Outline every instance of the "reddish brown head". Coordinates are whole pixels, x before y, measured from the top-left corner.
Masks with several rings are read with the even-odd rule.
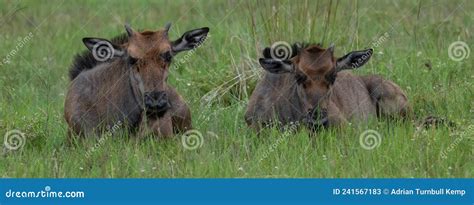
[[[325,49],[317,45],[311,45],[302,47],[296,43],[293,47],[293,55],[286,59],[277,59],[272,57],[270,48],[266,48],[263,53],[265,58],[261,58],[259,61],[262,67],[269,72],[276,74],[289,73],[295,76],[295,83],[298,87],[297,89],[298,95],[303,101],[307,105],[307,109],[312,109],[319,104],[321,100],[329,91],[330,87],[335,81],[338,72],[348,69],[355,69],[365,64],[370,58],[372,53],[372,49],[351,52],[340,58],[334,57],[334,46]]]
[[[169,41],[168,34],[171,24],[167,24],[164,29],[153,31],[149,31],[137,32],[127,25],[125,27],[128,39],[122,45],[115,45],[111,42],[105,39],[97,38],[84,38],[83,42],[92,52],[95,56],[107,56],[110,58],[120,58],[125,62],[130,71],[130,78],[132,83],[132,87],[136,87],[139,92],[139,96],[143,99],[143,103],[148,112],[162,114],[171,106],[167,96],[167,87],[166,83],[170,64],[174,56],[182,51],[190,50],[200,45],[205,39],[210,29],[206,27],[185,32],[182,37],[174,41]],[[105,44],[109,48],[106,54],[100,52],[100,46]]]

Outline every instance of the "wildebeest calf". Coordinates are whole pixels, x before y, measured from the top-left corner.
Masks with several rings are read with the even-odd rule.
[[[126,26],[126,34],[115,38],[110,41],[105,39],[97,38],[84,38],[83,41],[89,51],[77,56],[70,72],[71,83],[65,101],[65,118],[69,126],[70,134],[89,135],[96,135],[115,124],[120,123],[131,131],[144,130],[150,130],[157,136],[170,136],[179,131],[184,131],[191,128],[191,116],[190,111],[183,99],[174,88],[167,84],[168,73],[172,59],[177,53],[195,48],[206,39],[209,28],[206,27],[185,32],[182,37],[174,41],[170,41],[168,37],[169,23],[164,29],[156,31],[149,31],[137,32]]]
[[[360,76],[354,75],[350,70],[364,65],[370,58],[372,54],[372,49],[351,52],[339,58],[334,58],[334,46],[325,49],[317,45],[307,45],[293,44],[293,55],[286,59],[272,58],[270,47],[263,50],[264,58],[259,59],[261,66],[267,71],[256,87],[250,99],[245,116],[246,123],[257,130],[268,124],[278,123],[285,125],[292,122],[297,123],[305,122],[312,129],[320,126],[339,125],[349,121],[356,122],[365,122],[371,117],[386,115],[392,115],[405,116],[410,109],[406,95],[396,84],[379,76],[374,75]]]

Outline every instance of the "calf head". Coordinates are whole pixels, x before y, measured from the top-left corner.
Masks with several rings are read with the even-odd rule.
[[[120,58],[126,63],[130,73],[130,78],[132,85],[138,93],[138,97],[146,110],[148,115],[158,115],[160,118],[171,106],[168,97],[168,87],[166,83],[168,77],[169,67],[174,56],[180,52],[193,49],[201,44],[205,39],[209,31],[207,27],[191,30],[184,33],[179,39],[173,41],[169,41],[168,34],[171,24],[167,24],[164,29],[153,31],[146,31],[140,32],[134,31],[129,25],[125,25],[126,35],[128,39],[123,45],[115,45],[111,42],[105,39],[99,38],[84,38],[83,41],[87,48],[93,52],[97,52],[97,47],[101,44],[109,45],[109,52],[112,52],[111,58]]]
[[[338,72],[344,70],[357,68],[365,64],[371,57],[373,50],[371,49],[350,52],[339,58],[334,57],[334,47],[333,45],[326,49],[318,45],[301,46],[296,43],[293,47],[293,55],[286,59],[278,59],[272,58],[270,48],[265,48],[263,53],[265,57],[259,59],[261,66],[267,71],[274,74],[289,74],[294,75],[294,82],[297,86],[298,95],[304,105],[304,110],[301,112],[311,112],[316,108],[320,107],[329,92],[331,86],[335,82]]]

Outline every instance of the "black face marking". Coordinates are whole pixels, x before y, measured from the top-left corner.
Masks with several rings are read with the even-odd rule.
[[[296,72],[295,75],[295,80],[296,80],[298,84],[303,84],[304,86],[304,83],[307,79],[308,78],[306,74],[305,76],[305,74],[300,72]]]
[[[167,111],[171,108],[171,104],[168,97],[167,98],[167,93],[162,91],[155,91],[151,92],[145,92],[144,95],[144,103],[146,110],[147,117],[156,118],[160,118],[164,116]]]
[[[129,56],[128,55],[127,61],[128,59],[128,63],[130,66],[135,65],[138,60],[139,59]]]
[[[155,110],[147,110],[146,114],[149,119],[155,119],[160,118],[164,116],[168,110],[168,109],[159,111]]]
[[[146,112],[147,118],[152,119],[157,119],[163,117],[171,108],[172,107],[171,104],[167,103],[167,105],[165,107],[157,109],[147,109]]]
[[[161,54],[160,55],[161,59],[165,62],[167,63],[171,63],[173,55],[172,57],[172,55],[170,51],[166,51],[168,52],[165,52]]]
[[[329,83],[330,85],[334,84],[335,80],[336,80],[337,72],[336,73],[334,68],[333,70],[329,71],[325,76],[325,78]]]

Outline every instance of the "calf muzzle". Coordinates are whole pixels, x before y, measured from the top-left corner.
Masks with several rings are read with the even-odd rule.
[[[144,95],[144,102],[147,112],[148,115],[153,114],[151,115],[155,114],[159,116],[158,117],[162,116],[171,106],[167,93],[162,91],[154,91],[152,92],[146,92]]]

